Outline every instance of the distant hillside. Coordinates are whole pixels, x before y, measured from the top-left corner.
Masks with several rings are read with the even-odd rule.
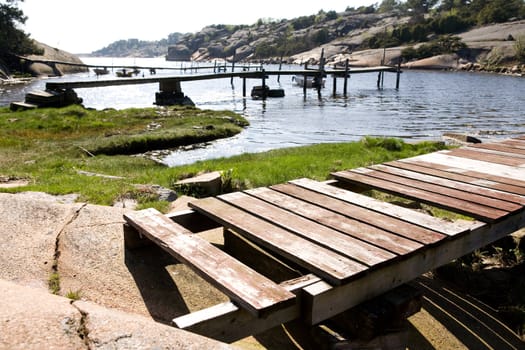
[[[171,33],[167,39],[162,39],[158,41],[145,41],[137,39],[120,40],[112,43],[106,47],[91,53],[91,55],[101,57],[154,57],[165,56],[168,50],[168,47],[177,43],[183,35],[182,33]]]
[[[200,61],[213,60],[275,62],[283,57],[286,62],[300,64],[304,63],[317,64],[323,51],[327,64],[342,64],[348,60],[353,65],[396,64],[401,61],[406,66],[443,69],[464,69],[461,67],[486,67],[491,70],[498,66],[515,67],[520,71],[525,64],[525,2],[521,0],[473,0],[468,2],[415,0],[401,1],[384,0],[378,4],[357,8],[349,7],[342,12],[320,10],[317,14],[290,19],[260,19],[253,25],[233,25],[217,24],[207,26],[198,32],[186,34],[174,33],[168,39],[157,42],[146,42],[135,39],[118,41],[101,50],[94,52],[93,55],[149,57],[166,55],[167,60],[183,61],[187,60]],[[439,63],[428,59],[440,56]]]

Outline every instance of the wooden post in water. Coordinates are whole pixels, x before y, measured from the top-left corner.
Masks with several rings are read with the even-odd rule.
[[[266,84],[265,82],[266,80],[265,70],[263,68],[262,71],[262,89],[263,93],[262,98],[264,101],[267,97],[267,92],[265,88]]]
[[[346,59],[345,64],[345,71],[344,84],[343,93],[346,98],[347,95],[348,80],[349,72],[349,59]]]
[[[333,97],[336,97],[337,81],[337,75],[335,74],[331,75],[333,76]]]
[[[401,67],[400,69],[401,63],[401,58],[399,58],[397,67],[396,78],[396,87],[397,91],[399,89],[400,81],[400,77]]]
[[[324,67],[325,63],[324,54],[324,49],[323,47],[321,54],[319,65],[319,71],[317,75],[316,87],[319,98],[321,95],[322,82],[324,73]]]
[[[307,74],[304,74],[303,87],[303,92],[304,96],[306,96],[307,86],[307,81],[308,77]],[[305,63],[305,70],[307,70],[307,63]]]
[[[232,59],[232,73],[234,72],[235,66],[235,52]],[[231,80],[231,84],[233,88],[233,81],[234,77],[232,75]]]
[[[280,57],[279,69],[279,73],[282,69],[282,65],[283,57],[283,53]],[[280,83],[280,74],[278,74],[277,78],[277,82]]]
[[[246,78],[244,77],[242,78],[243,84],[242,90],[243,96],[244,97],[246,97]]]

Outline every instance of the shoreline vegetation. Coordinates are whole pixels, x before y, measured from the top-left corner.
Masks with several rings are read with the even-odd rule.
[[[132,156],[150,151],[186,146],[232,136],[242,131],[248,124],[247,120],[231,111],[212,111],[189,107],[172,107],[114,110],[94,110],[75,105],[59,109],[40,109],[14,112],[5,107],[0,109],[0,176],[5,179],[25,179],[30,184],[23,188],[1,189],[6,192],[31,191],[41,191],[53,194],[80,193],[80,200],[95,204],[110,205],[119,198],[137,196],[140,205],[150,205],[150,200],[140,197],[134,186],[141,184],[155,184],[170,188],[179,180],[202,172],[221,171],[230,191],[274,184],[301,177],[308,177],[323,180],[333,171],[422,154],[442,149],[445,144],[437,142],[424,142],[416,144],[408,144],[398,139],[384,139],[366,138],[358,142],[326,144],[274,150],[268,152],[202,161],[180,167],[169,167],[145,156]],[[85,177],[85,173],[104,174],[108,177]]]

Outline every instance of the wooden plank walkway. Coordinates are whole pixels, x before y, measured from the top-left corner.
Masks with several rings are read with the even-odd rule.
[[[204,268],[200,257],[189,258],[187,262],[229,295],[234,302],[173,320],[179,327],[230,341],[297,318],[315,324],[413,279],[425,272],[471,252],[525,226],[525,139],[513,139],[499,142],[459,148],[357,169],[353,169],[334,173],[335,182],[320,182],[308,179],[299,179],[282,184],[197,200],[190,204],[193,214],[185,213],[185,223],[191,214],[197,220],[204,217],[241,236],[286,262],[290,262],[310,273],[308,283],[291,281],[286,289],[282,284],[261,284],[261,289],[268,288],[268,293],[277,291],[279,297],[269,298],[264,308],[271,317],[262,319],[254,300],[246,300],[238,286],[257,289],[257,282],[247,275],[226,283],[220,279],[224,272],[219,265]],[[465,215],[472,219],[446,220],[344,189],[349,184],[393,194]],[[138,212],[127,216],[126,220],[151,236],[157,228],[151,224],[151,212],[144,214]],[[224,330],[221,324],[243,320],[241,328]],[[185,252],[185,242],[171,249]],[[159,237],[161,247],[170,237]],[[283,288],[294,296],[284,293]]]
[[[205,80],[235,78],[262,79],[269,76],[274,76],[289,75],[316,76],[320,74],[319,70],[307,69],[301,69],[299,70],[271,70],[241,71],[210,73],[188,74],[166,75],[132,78],[108,79],[85,80],[69,81],[54,81],[46,83],[46,89],[53,90],[102,87],[113,86],[146,84],[159,83],[170,81],[174,81],[183,82]],[[324,71],[320,73],[342,76],[346,74],[358,74],[382,72],[388,72],[397,73],[397,68],[388,66],[379,66],[377,67],[351,68],[347,71],[343,69],[333,69]]]

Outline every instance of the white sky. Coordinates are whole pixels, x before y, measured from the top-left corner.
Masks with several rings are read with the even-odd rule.
[[[259,18],[288,19],[301,16],[316,14],[320,10],[342,12],[348,7],[368,6],[381,0],[327,0],[317,1],[313,0],[301,1],[270,0],[258,1],[203,0],[199,1],[155,0],[142,1],[126,0],[26,0],[18,5],[28,18],[25,25],[22,29],[33,38],[48,45],[73,53],[88,53],[102,48],[117,40],[135,38],[141,40],[159,40],[167,37],[170,33],[177,32],[185,33],[198,31],[207,25],[216,24],[255,24]]]

